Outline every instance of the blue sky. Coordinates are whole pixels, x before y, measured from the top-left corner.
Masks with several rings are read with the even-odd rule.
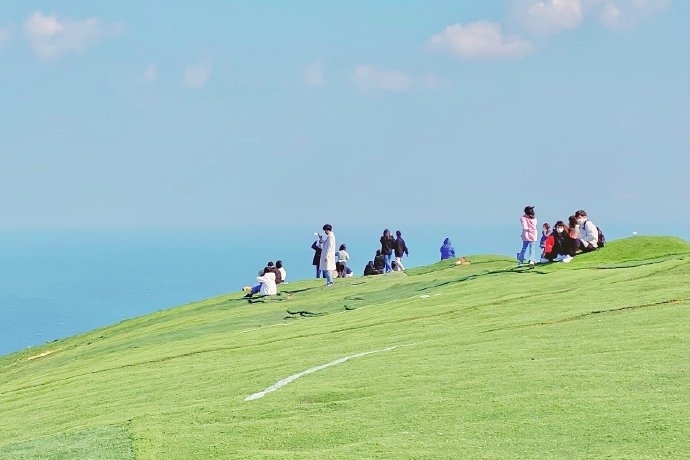
[[[660,228],[690,228],[690,26],[690,2],[665,0],[309,1],[101,2],[12,0],[0,4],[0,161],[1,229],[95,228],[100,229],[210,228],[271,224],[340,223],[398,227],[408,224],[515,225],[525,204],[535,204],[538,215],[553,221],[583,207],[600,222],[658,223]]]

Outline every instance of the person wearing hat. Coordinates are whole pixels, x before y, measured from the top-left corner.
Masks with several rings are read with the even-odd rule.
[[[537,220],[535,215],[534,206],[526,206],[524,209],[524,213],[520,220],[522,230],[521,234],[522,242],[522,246],[521,251],[516,254],[519,265],[523,264],[526,256],[528,257],[529,267],[534,267],[537,259],[537,243],[538,239],[537,224]]]

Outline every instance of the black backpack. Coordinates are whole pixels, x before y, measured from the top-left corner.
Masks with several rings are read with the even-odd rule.
[[[604,235],[601,229],[597,226],[597,228],[596,226],[598,234],[597,247],[599,248],[603,248],[606,242],[605,236]]]

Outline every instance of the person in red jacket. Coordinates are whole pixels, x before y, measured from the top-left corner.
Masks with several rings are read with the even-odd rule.
[[[563,221],[558,221],[554,227],[554,231],[549,235],[545,241],[544,258],[547,262],[560,261],[567,263],[571,261],[574,254],[574,249],[566,226]]]

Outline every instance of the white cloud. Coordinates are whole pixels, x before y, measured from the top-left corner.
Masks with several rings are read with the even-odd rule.
[[[204,86],[211,75],[212,71],[212,62],[210,58],[205,58],[198,62],[189,66],[185,70],[182,81],[182,85],[188,88],[200,88]]]
[[[355,66],[353,74],[353,79],[356,86],[363,91],[374,91],[405,92],[417,89],[421,89],[432,90],[444,85],[446,81],[432,74],[415,75],[396,69],[380,69],[374,66],[366,64],[360,64]]]
[[[46,15],[38,11],[27,18],[23,25],[24,34],[35,56],[43,60],[56,60],[68,53],[82,53],[102,39],[106,37],[122,33],[123,27],[118,24],[102,24],[99,19],[94,17],[81,20],[75,20],[68,18],[60,18],[55,14]]]
[[[566,30],[576,29],[581,23],[584,16],[583,6],[581,0],[531,0],[527,2],[523,1],[517,3],[517,13],[519,22],[533,32],[545,35],[551,35]]]
[[[363,90],[379,90],[397,92],[405,92],[412,88],[412,78],[407,74],[399,70],[380,70],[371,65],[359,64],[355,68],[353,77],[356,85]]]
[[[146,68],[143,73],[143,81],[146,83],[153,83],[157,81],[158,77],[157,71],[157,67],[155,63],[150,63]]]
[[[634,26],[640,22],[654,15],[667,9],[671,5],[671,0],[585,0],[585,4],[587,11],[592,13],[604,26],[613,30],[626,29]]]
[[[325,82],[323,64],[319,61],[314,61],[307,66],[304,77],[304,85],[311,87],[321,87],[325,85]]]
[[[504,36],[498,23],[486,21],[480,21],[464,25],[459,23],[448,26],[440,33],[432,37],[429,42],[432,48],[448,51],[462,59],[475,59],[498,58],[517,59],[522,57],[531,51],[532,47],[528,41],[516,36]]]

